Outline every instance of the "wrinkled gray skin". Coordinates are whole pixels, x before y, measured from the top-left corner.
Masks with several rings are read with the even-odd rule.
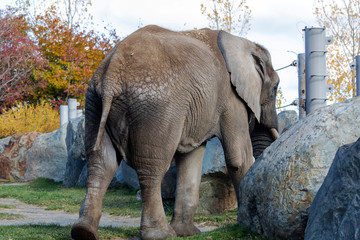
[[[102,201],[107,188],[118,168],[120,161],[124,160],[135,169],[139,178],[143,203],[140,234],[141,239],[164,239],[170,237],[196,234],[201,232],[194,226],[193,219],[197,204],[205,142],[215,136],[219,138],[223,146],[229,175],[237,192],[242,178],[253,162],[250,131],[255,122],[266,130],[277,127],[277,118],[275,108],[275,97],[279,79],[272,66],[269,53],[264,48],[245,39],[233,36],[225,32],[206,29],[186,32],[174,32],[155,26],[147,26],[130,35],[116,46],[103,61],[95,73],[88,87],[86,98],[85,144],[88,164],[87,192],[81,209],[79,218],[72,228],[72,238],[77,239],[98,239],[97,231],[102,209]],[[170,226],[166,220],[161,200],[161,181],[168,168],[173,157],[175,158],[178,176],[174,214]]]

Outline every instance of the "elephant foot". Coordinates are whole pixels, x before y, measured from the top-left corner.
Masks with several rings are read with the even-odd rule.
[[[188,224],[181,222],[173,222],[170,224],[173,229],[174,229],[177,234],[177,236],[190,236],[198,234],[199,234],[202,232],[193,224],[192,223]]]
[[[176,233],[169,224],[168,224],[166,229],[150,228],[145,228],[140,230],[140,238],[143,240],[160,240],[175,237],[178,235]]]
[[[93,229],[90,225],[79,220],[78,222],[74,224],[71,230],[71,237],[75,240],[98,240],[99,238],[96,230]]]

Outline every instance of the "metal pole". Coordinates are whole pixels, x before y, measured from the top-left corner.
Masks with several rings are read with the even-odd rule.
[[[357,55],[355,58],[356,62],[355,60],[356,64],[356,96],[360,96],[360,55]]]
[[[317,109],[326,105],[326,55],[325,57],[326,51],[325,45],[327,40],[325,36],[325,28],[309,28],[305,27],[305,66],[306,88],[306,113],[308,114]]]
[[[298,87],[299,107],[299,119],[305,118],[306,117],[305,106],[306,89],[305,80],[305,53],[300,53],[302,54],[298,54]]]
[[[77,99],[70,99],[72,98],[68,99],[69,113],[69,120],[71,120],[77,117]]]

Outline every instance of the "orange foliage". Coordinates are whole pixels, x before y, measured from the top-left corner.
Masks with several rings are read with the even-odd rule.
[[[332,91],[329,97],[331,101],[341,101],[355,96],[355,75],[354,70],[350,68],[351,63],[355,61],[355,56],[360,54],[360,0],[346,0],[342,1],[330,0],[315,0],[315,14],[321,26],[325,26],[334,40],[333,44],[328,46],[327,62],[328,72],[328,84],[334,85],[334,91]]]
[[[33,93],[38,88],[40,88],[44,85],[40,78],[35,79],[33,75],[35,69],[42,68],[46,62],[39,50],[40,50],[36,43],[28,34],[30,30],[30,26],[26,20],[25,15],[18,13],[21,11],[17,8],[8,7],[4,10],[0,9],[0,112],[1,112],[14,104],[17,100],[22,99],[31,102]]]
[[[44,15],[37,16],[34,28],[34,32],[41,50],[48,61],[48,69],[45,71],[39,71],[37,74],[45,79],[47,86],[43,92],[38,93],[47,96],[47,99],[54,99],[64,101],[69,97],[76,98],[81,101],[84,100],[87,84],[102,60],[113,46],[113,40],[118,41],[119,39],[114,32],[111,32],[111,36],[107,38],[104,34],[100,35],[93,31],[81,30],[79,25],[70,26],[65,22],[61,20],[57,13],[57,8],[53,6],[48,9]]]

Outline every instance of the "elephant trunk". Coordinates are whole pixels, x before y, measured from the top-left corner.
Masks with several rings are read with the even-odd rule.
[[[250,136],[251,136],[252,145],[253,149],[253,155],[256,160],[268,146],[275,140],[280,136],[275,128],[271,129],[269,129],[257,123],[256,124],[256,125]]]

